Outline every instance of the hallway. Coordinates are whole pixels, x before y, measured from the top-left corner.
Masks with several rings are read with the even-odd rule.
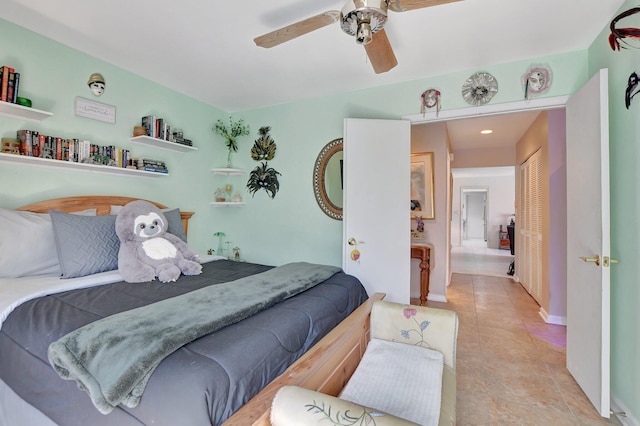
[[[507,272],[510,264],[514,259],[509,250],[487,248],[485,240],[464,240],[464,246],[451,247],[451,273],[471,274],[502,277],[508,277]]]
[[[539,306],[520,285],[507,276],[495,277],[454,273],[447,294],[449,303],[427,302],[428,306],[454,310],[458,313],[460,319],[457,354],[457,425],[595,425],[620,424],[616,419],[602,419],[591,405],[565,367],[566,327],[546,324],[538,314]]]

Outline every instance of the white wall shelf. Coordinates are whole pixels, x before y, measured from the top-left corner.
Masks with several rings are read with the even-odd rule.
[[[86,163],[82,163],[25,156],[12,154],[0,153],[0,163],[9,163],[33,166],[42,167],[64,169],[114,175],[124,175],[140,177],[149,177],[153,178],[157,177],[168,176],[168,173],[158,173],[141,170],[116,167]]]
[[[246,204],[245,202],[211,202],[211,206],[212,205],[216,207],[238,207],[242,206]]]
[[[214,168],[210,170],[215,174],[221,175],[236,176],[242,175],[244,174],[244,170],[240,169],[230,168]]]
[[[154,138],[147,136],[136,136],[138,137],[131,138],[130,141],[135,144],[161,149],[177,152],[186,152],[197,151],[197,148],[191,146],[180,144],[176,142],[167,141],[162,139]]]
[[[23,106],[21,105],[0,101],[0,114],[16,118],[23,118],[32,121],[40,121],[49,117],[53,116],[53,113]]]

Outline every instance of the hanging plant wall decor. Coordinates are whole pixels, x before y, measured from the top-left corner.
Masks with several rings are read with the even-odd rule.
[[[269,134],[270,128],[269,126],[264,126],[259,129],[259,133],[260,137],[256,139],[253,146],[251,150],[251,156],[255,161],[272,160],[275,156],[276,151],[277,147],[275,142]]]
[[[228,126],[220,119],[217,120],[213,129],[215,133],[222,136],[225,140],[225,144],[228,150],[227,159],[227,167],[231,169],[231,153],[238,151],[237,137],[242,136],[247,136],[250,132],[250,127],[244,124],[243,118],[234,122],[231,116],[229,118],[229,122]]]
[[[249,179],[247,183],[247,187],[250,193],[254,196],[256,192],[262,189],[266,191],[270,198],[274,198],[279,189],[279,183],[277,175],[282,175],[274,169],[268,166],[268,162],[264,161],[250,172]]]

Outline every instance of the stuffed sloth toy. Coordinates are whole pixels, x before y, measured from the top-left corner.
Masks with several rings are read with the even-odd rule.
[[[162,282],[176,281],[181,274],[190,275],[200,274],[202,267],[199,261],[198,255],[189,248],[186,243],[179,238],[167,232],[168,223],[161,210],[151,203],[143,200],[127,203],[118,214],[115,223],[116,233],[120,240],[120,247],[118,257],[118,270],[126,282],[132,283],[153,281],[156,277]]]

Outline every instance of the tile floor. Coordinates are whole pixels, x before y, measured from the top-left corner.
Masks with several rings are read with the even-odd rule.
[[[546,324],[538,314],[539,306],[520,285],[506,275],[496,276],[454,273],[447,293],[448,303],[427,302],[428,306],[455,310],[460,316],[457,359],[457,425],[594,425],[621,424],[614,418],[607,420],[600,417],[565,367],[566,327]],[[476,267],[483,271],[483,266],[478,263]]]
[[[452,247],[451,256],[451,267],[453,273],[473,274],[491,276],[508,277],[507,272],[510,264],[514,259],[509,250],[493,249],[487,248],[485,242],[466,241],[464,246],[460,247]]]

